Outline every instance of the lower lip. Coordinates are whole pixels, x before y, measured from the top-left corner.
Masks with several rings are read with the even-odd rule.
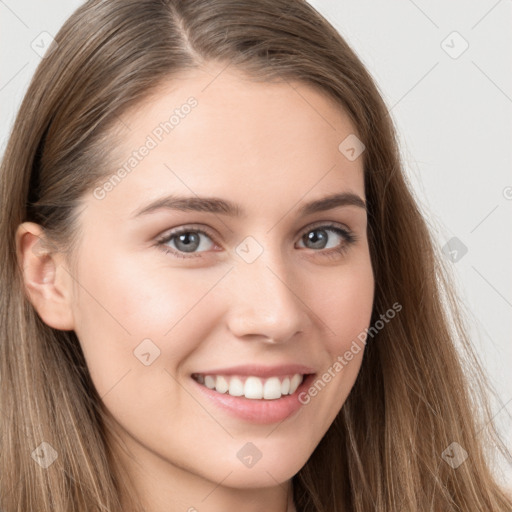
[[[268,424],[283,421],[298,411],[304,405],[299,401],[298,397],[301,392],[307,390],[315,375],[310,373],[292,395],[285,395],[278,399],[269,400],[261,399],[248,399],[244,397],[236,397],[232,396],[227,393],[223,394],[217,392],[201,384],[192,378],[192,380],[199,388],[202,393],[221,409],[233,416],[253,423]]]

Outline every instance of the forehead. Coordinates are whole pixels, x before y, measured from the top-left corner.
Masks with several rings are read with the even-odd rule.
[[[349,117],[340,105],[316,88],[300,82],[256,82],[233,70],[212,67],[188,72],[171,79],[148,98],[122,117],[122,137],[116,151],[117,167],[111,170],[111,175],[124,166],[123,178],[108,195],[109,204],[122,203],[131,205],[130,213],[147,200],[161,196],[164,192],[216,196],[233,196],[240,202],[257,207],[263,204],[283,205],[285,201],[296,202],[306,194],[308,201],[332,192],[352,192],[364,197],[363,158],[349,160],[339,147],[343,141],[357,132]]]

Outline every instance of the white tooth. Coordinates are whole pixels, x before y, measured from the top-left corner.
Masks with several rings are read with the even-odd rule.
[[[241,380],[237,377],[232,377],[229,384],[229,389],[228,393],[231,395],[236,397],[241,396],[244,394],[244,385]]]
[[[247,377],[244,388],[244,394],[246,398],[255,399],[263,399],[263,385],[261,379],[254,377]]]
[[[204,385],[210,389],[214,389],[216,380],[215,377],[213,377],[209,375],[208,375],[204,377]]]
[[[226,393],[227,390],[228,392],[229,385],[227,379],[222,376],[217,376],[215,386],[216,391],[220,393]]]
[[[293,394],[301,383],[302,379],[302,375],[298,374],[294,374],[292,378],[290,384],[290,388],[289,393],[290,395]]]
[[[284,395],[288,394],[290,389],[290,381],[289,377],[286,377],[283,381],[281,385],[281,393]]]
[[[210,389],[214,389],[221,394],[228,393],[232,396],[237,397],[244,396],[249,399],[263,399],[272,400],[281,398],[284,395],[290,395],[294,393],[303,380],[303,375],[299,374],[295,374],[291,377],[285,377],[282,381],[277,377],[272,377],[265,380],[252,376],[247,377],[244,383],[239,377],[231,376],[227,377],[220,375],[216,376],[210,375],[197,375],[195,379]]]
[[[267,379],[264,385],[263,390],[263,398],[268,399],[277,399],[281,397],[281,384],[279,378],[275,377]]]

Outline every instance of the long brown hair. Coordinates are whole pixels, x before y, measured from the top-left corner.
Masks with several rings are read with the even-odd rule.
[[[14,237],[18,225],[26,220],[41,224],[51,247],[73,254],[79,239],[78,222],[80,200],[108,172],[111,150],[116,144],[116,126],[127,111],[181,71],[214,61],[241,71],[256,81],[300,80],[334,99],[347,112],[367,150],[363,153],[371,259],[376,283],[372,325],[396,302],[404,307],[398,315],[368,341],[359,375],[345,404],[309,460],[293,479],[294,499],[299,512],[511,511],[512,503],[496,482],[488,455],[498,447],[506,453],[491,422],[486,381],[466,334],[461,309],[435,243],[403,173],[394,126],[372,77],[338,32],[304,0],[91,0],[75,11],[55,37],[56,45],[40,63],[20,108],[1,164],[0,191],[3,211],[0,227],[2,262],[0,270],[1,316],[0,361],[0,507],[3,512],[122,511],[120,495],[130,489],[112,458],[105,434],[111,421],[91,381],[75,332],[55,330],[42,322],[26,295]],[[470,455],[456,470],[444,461],[441,454],[455,441]],[[47,469],[40,468],[31,455],[44,441],[56,450],[57,458]]]

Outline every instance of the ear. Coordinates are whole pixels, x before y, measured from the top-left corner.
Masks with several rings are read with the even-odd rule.
[[[18,226],[16,233],[16,243],[18,262],[22,271],[26,294],[42,320],[51,327],[61,330],[74,330],[74,319],[72,310],[73,286],[73,280],[65,264],[64,255],[52,249],[45,237],[44,230],[40,225],[30,222],[24,222]]]

